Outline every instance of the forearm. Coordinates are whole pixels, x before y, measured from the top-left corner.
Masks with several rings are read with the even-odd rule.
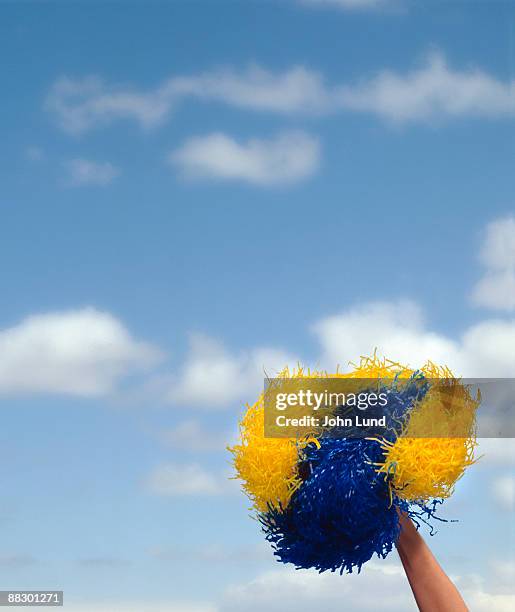
[[[467,612],[468,609],[455,586],[442,569],[410,519],[406,515],[401,515],[401,534],[397,543],[397,549],[420,612]]]

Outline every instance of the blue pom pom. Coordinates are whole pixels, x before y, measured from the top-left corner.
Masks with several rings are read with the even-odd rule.
[[[268,513],[262,514],[260,518],[267,539],[273,543],[276,555],[283,563],[292,563],[298,568],[315,568],[321,572],[327,570],[352,572],[354,566],[358,569],[375,554],[384,558],[391,551],[400,531],[398,514],[390,499],[388,485],[383,476],[376,473],[373,463],[382,459],[382,450],[376,441],[361,439],[328,439],[321,439],[321,448],[308,450],[304,469],[309,470],[310,474],[285,509],[270,508]]]

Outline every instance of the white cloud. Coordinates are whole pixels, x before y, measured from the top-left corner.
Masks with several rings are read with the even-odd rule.
[[[504,218],[495,220],[487,225],[484,242],[482,246],[480,257],[483,264],[489,268],[498,269],[510,268],[515,267],[515,217],[511,216]]]
[[[474,290],[473,295],[473,299],[476,304],[492,309],[512,311],[515,310],[515,272],[511,270],[503,270],[488,273],[479,281]]]
[[[507,438],[480,438],[477,451],[477,455],[483,455],[481,461],[481,465],[494,466],[497,468],[501,465],[505,467],[512,466],[515,468],[515,447],[514,440]]]
[[[515,311],[515,217],[512,216],[496,220],[487,225],[480,258],[485,268],[485,273],[474,289],[472,296],[474,302],[479,305],[496,310]]]
[[[226,432],[217,431],[212,428],[205,427],[200,421],[193,419],[181,422],[173,428],[161,432],[160,437],[166,444],[175,449],[179,449],[197,453],[201,452],[220,451],[224,449],[227,445],[232,436]]]
[[[135,340],[121,322],[108,313],[90,307],[78,310],[55,312],[30,316],[14,326],[0,331],[0,393],[35,393],[39,392],[72,394],[84,396],[97,396],[113,392],[118,382],[125,376],[151,366],[159,360],[160,354],[156,348],[146,343]]]
[[[447,365],[458,375],[472,378],[515,377],[515,363],[513,357],[513,347],[515,343],[515,321],[495,320],[485,321],[470,327],[457,340],[427,329],[421,308],[412,301],[396,301],[371,303],[349,309],[341,313],[318,321],[312,329],[322,345],[321,363],[330,370],[337,364],[346,367],[350,361],[357,361],[361,355],[371,355],[377,347],[379,353],[391,359],[419,368],[429,359],[441,365]]]
[[[220,602],[219,612],[292,612],[302,609],[321,609],[325,612],[340,612],[345,601],[344,609],[356,612],[368,612],[379,609],[386,611],[405,612],[412,611],[416,605],[403,569],[395,555],[384,561],[369,561],[360,573],[341,576],[327,572],[319,575],[315,570],[295,570],[288,566],[279,570],[267,571],[249,582],[227,588]],[[515,605],[515,594],[512,583],[507,580],[502,584],[496,578],[495,572],[490,574],[487,580],[480,576],[451,576],[471,609],[478,612],[511,612]]]
[[[298,112],[316,113],[328,111],[332,105],[332,93],[326,89],[320,75],[299,65],[281,73],[275,74],[255,65],[250,65],[246,70],[239,72],[229,69],[222,69],[191,76],[170,78],[154,89],[146,92],[139,92],[132,88],[107,84],[98,77],[89,77],[82,79],[62,78],[55,82],[46,98],[45,108],[55,116],[62,129],[73,134],[79,134],[95,127],[109,124],[114,120],[131,119],[137,122],[144,128],[151,128],[163,122],[169,115],[173,107],[182,99],[192,97],[200,100],[219,102],[241,108],[282,113]]]
[[[171,100],[160,88],[148,93],[141,93],[133,89],[107,85],[99,78],[94,76],[80,79],[61,78],[55,82],[48,95],[45,104],[46,109],[55,115],[61,127],[68,132],[78,134],[98,125],[104,125],[115,119],[124,119],[128,118],[136,120],[143,126],[148,127],[158,124],[170,110]]]
[[[462,371],[464,376],[472,377],[511,378],[515,377],[515,360],[513,356],[513,348],[515,341],[515,319],[504,320],[500,319],[489,319],[474,325],[467,329],[461,339]]]
[[[67,185],[76,187],[79,186],[89,185],[104,186],[112,182],[120,173],[119,169],[109,162],[97,162],[90,160],[79,158],[68,161],[64,163],[68,174]]]
[[[456,582],[471,610],[479,612],[512,612],[515,608],[515,592],[513,578],[513,563],[505,559],[497,559],[489,561],[489,570],[484,571],[483,575],[463,575]]]
[[[411,301],[406,300],[393,303],[383,302],[371,303],[349,309],[339,314],[322,319],[313,325],[313,330],[321,344],[322,350],[321,360],[325,367],[332,370],[339,363],[346,369],[350,361],[356,362],[361,355],[370,355],[376,350],[390,358],[401,362],[422,366],[429,358],[438,363],[450,361],[456,363],[458,359],[458,349],[457,344],[443,336],[425,329],[421,308]]]
[[[327,85],[322,75],[303,66],[294,66],[288,70],[275,73],[253,64],[244,70],[220,69],[189,76],[178,76],[167,79],[153,89],[146,91],[107,83],[96,77],[81,79],[61,78],[53,85],[46,99],[46,107],[56,118],[59,125],[68,132],[75,134],[122,119],[134,120],[145,128],[155,127],[167,119],[174,108],[183,100],[192,98],[207,102],[217,102],[244,109],[285,114],[320,115],[344,111],[371,113],[388,120],[400,122],[421,121],[442,117],[513,117],[515,113],[515,81],[503,81],[479,68],[457,69],[450,67],[442,53],[432,53],[418,68],[403,72],[384,69],[357,82],[346,82],[331,86]]]
[[[515,478],[511,475],[496,477],[492,484],[492,493],[496,502],[500,508],[511,512],[515,510]]]
[[[166,463],[155,468],[148,477],[146,483],[146,488],[153,494],[164,496],[209,496],[221,494],[227,489],[227,480],[223,474],[217,474],[206,471],[204,468],[197,464],[186,464]]]
[[[238,142],[225,134],[217,133],[189,139],[178,149],[169,155],[169,162],[178,169],[183,176],[194,179],[240,180],[254,184],[266,186],[293,183],[309,177],[314,174],[319,165],[320,149],[317,139],[302,132],[288,132],[271,139],[252,139],[245,142]]]
[[[204,335],[195,334],[190,337],[190,350],[182,370],[173,380],[167,381],[168,389],[168,398],[172,403],[195,406],[206,409],[224,408],[252,393],[258,393],[263,387],[265,375],[273,375],[288,364],[297,363],[293,358],[283,351],[277,349],[259,348],[235,354],[231,353],[219,342]]]
[[[474,590],[465,593],[466,599],[471,609],[475,612],[512,612],[515,608],[515,594],[494,594],[482,589]]]
[[[505,559],[502,560],[498,559],[494,559],[490,561],[491,569],[493,574],[497,577],[498,582],[502,585],[510,585],[512,588],[515,583],[515,560]]]
[[[403,122],[416,121],[442,117],[513,117],[515,113],[515,82],[503,82],[479,69],[457,70],[450,68],[444,56],[439,53],[433,53],[421,67],[405,74],[398,73],[390,70],[383,70],[375,76],[356,85],[348,85],[342,88],[341,95],[342,105],[348,110],[373,113],[389,120]]]
[[[342,576],[328,572],[320,574],[313,570],[296,570],[290,567],[265,572],[246,584],[233,586],[227,589],[220,606],[220,612],[260,612],[265,609],[269,612],[288,612],[301,609],[320,609],[326,612],[341,612],[343,601],[347,610],[368,612],[378,607],[377,601],[381,601],[381,610],[400,612],[407,612],[413,610],[414,602],[408,583],[400,566],[389,561],[381,564],[370,562],[364,567],[362,573]]]
[[[205,73],[196,76],[172,78],[167,83],[166,88],[171,98],[194,97],[201,100],[218,102],[245,109],[282,113],[301,113],[316,114],[328,112],[334,105],[334,91],[327,88],[320,74],[301,66],[295,66],[281,73],[274,73],[254,64],[239,72],[228,68]]]

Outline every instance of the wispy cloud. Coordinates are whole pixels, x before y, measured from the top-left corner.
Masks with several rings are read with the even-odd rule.
[[[45,107],[55,115],[61,127],[70,133],[81,133],[95,126],[106,124],[115,119],[132,118],[144,126],[152,126],[162,120],[169,110],[173,97],[160,87],[149,93],[139,92],[133,89],[108,85],[98,77],[93,76],[80,79],[60,78],[52,87],[46,99]]]
[[[186,142],[178,149],[169,155],[168,160],[184,176],[191,179],[239,180],[263,186],[290,184],[305,179],[314,174],[319,165],[320,149],[317,139],[302,132],[288,132],[271,139],[252,139],[245,142],[239,142],[224,134],[218,133],[192,138]]]
[[[148,128],[158,125],[168,118],[172,110],[187,98],[220,103],[243,109],[283,114],[322,115],[343,111],[372,114],[389,121],[400,122],[414,122],[440,118],[479,117],[499,118],[515,116],[515,82],[502,80],[477,67],[452,68],[442,53],[432,53],[419,65],[408,71],[381,70],[360,80],[329,85],[320,73],[299,65],[282,72],[274,72],[254,64],[240,71],[228,68],[210,71],[196,75],[171,77],[152,89],[145,91],[108,83],[95,76],[83,79],[61,78],[53,85],[46,99],[46,107],[64,130],[76,134],[122,119],[131,119]]]
[[[390,70],[384,70],[369,79],[364,79],[358,84],[344,86],[341,91],[341,100],[345,109],[375,114],[388,120],[399,122],[408,122],[451,117],[513,117],[515,113],[515,81],[503,82],[496,78],[477,68],[461,70],[454,69],[449,66],[443,54],[433,52],[420,67],[404,74]]]
[[[233,548],[226,544],[207,544],[204,546],[196,548],[192,547],[172,546],[167,547],[159,546],[154,548],[149,551],[150,556],[164,562],[182,562],[186,559],[198,562],[204,564],[225,564],[229,565],[258,564],[269,561],[273,559],[273,552],[268,543],[263,541],[256,545],[250,545]]]
[[[197,75],[172,77],[148,92],[107,83],[98,77],[87,77],[83,79],[61,78],[55,82],[46,98],[45,108],[56,117],[58,123],[64,130],[74,134],[79,134],[95,127],[108,124],[115,120],[132,119],[145,128],[153,127],[163,122],[169,115],[172,109],[183,99],[191,97],[201,100],[222,103],[242,108],[280,113],[302,112],[314,113],[327,112],[331,106],[331,92],[326,90],[324,83],[318,74],[299,66],[282,73],[275,74],[256,65],[251,65],[246,70],[238,72],[232,69],[221,69]]]
[[[0,567],[4,569],[24,568],[33,565],[37,563],[37,559],[31,555],[23,554],[4,554],[0,556]]]
[[[127,560],[116,557],[106,556],[96,557],[83,558],[78,560],[78,565],[87,568],[98,569],[103,571],[107,568],[119,568],[128,566],[131,563]]]
[[[288,364],[296,363],[296,359],[279,349],[260,347],[245,351],[231,352],[220,342],[202,334],[192,334],[190,338],[190,347],[182,368],[172,377],[164,381],[166,395],[169,402],[180,405],[193,406],[207,410],[229,408],[233,402],[241,400],[249,393],[257,392],[262,388],[265,374],[272,375]]]
[[[88,185],[104,186],[112,182],[120,173],[119,169],[109,162],[98,162],[81,158],[75,158],[64,163],[68,174],[66,182],[68,186],[76,187]]]
[[[230,488],[228,478],[223,474],[208,471],[198,464],[187,464],[165,463],[154,468],[147,478],[145,486],[148,491],[156,495],[176,497],[187,496],[210,496],[222,494]]]
[[[275,73],[253,63],[245,70],[238,71],[226,68],[187,77],[172,78],[167,82],[166,89],[170,97],[175,100],[184,97],[193,97],[201,100],[218,102],[245,109],[282,113],[298,112],[312,114],[324,113],[330,111],[333,104],[334,92],[326,86],[321,75],[302,66],[295,66],[284,72]]]
[[[481,261],[485,269],[485,273],[474,289],[472,296],[474,302],[478,305],[497,310],[515,311],[515,217],[511,216],[496,220],[489,224],[486,229],[484,241],[481,252]]]
[[[300,607],[305,608],[315,607],[326,612],[336,612],[342,609],[342,601],[345,601],[346,609],[364,612],[376,608],[378,600],[382,602],[381,609],[386,611],[405,612],[413,609],[413,598],[401,567],[388,561],[380,565],[369,562],[363,575],[349,574],[343,582],[340,576],[331,573],[319,574],[314,571],[299,572],[289,567],[265,572],[248,582],[227,588],[220,604],[220,612],[257,612],[263,610],[274,612],[296,610]]]
[[[223,431],[218,431],[203,425],[201,421],[195,419],[191,419],[182,422],[172,428],[162,431],[159,437],[164,443],[174,449],[185,450],[194,453],[201,453],[215,451],[222,451],[228,443],[231,437],[230,433]]]
[[[154,365],[160,358],[160,351],[151,345],[134,339],[122,323],[110,314],[90,307],[77,310],[48,313],[30,316],[14,326],[0,331],[0,394],[29,393],[62,393],[83,396],[98,396],[113,392],[117,384],[123,377]]]

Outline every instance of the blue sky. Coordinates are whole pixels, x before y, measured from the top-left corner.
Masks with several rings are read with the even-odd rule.
[[[0,216],[0,402],[4,417],[0,438],[2,483],[0,564],[5,588],[64,588],[70,610],[183,612],[274,609],[265,593],[283,588],[282,601],[297,607],[298,577],[274,564],[235,484],[227,481],[230,460],[222,447],[234,436],[243,402],[254,399],[264,373],[296,361],[333,368],[374,350],[417,366],[430,357],[468,376],[515,376],[515,240],[513,163],[515,156],[515,5],[511,3],[416,3],[362,0],[198,2],[0,3],[0,46],[2,79]],[[515,493],[512,440],[490,443],[490,455],[461,482],[447,512],[462,520],[431,539],[431,545],[479,609],[512,610],[515,594],[507,585],[515,574],[513,515]],[[382,599],[395,587],[401,595],[391,609],[413,609],[393,557],[354,580],[305,577],[304,601],[322,601],[329,611],[344,592],[351,610],[372,609],[359,595],[368,589]]]

